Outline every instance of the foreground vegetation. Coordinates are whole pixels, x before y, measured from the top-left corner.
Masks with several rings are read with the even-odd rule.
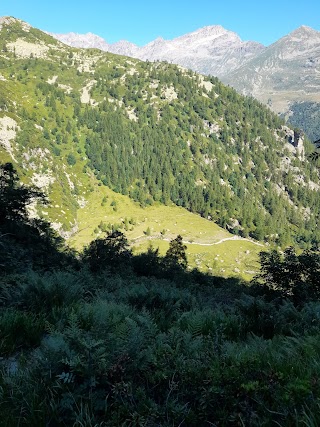
[[[67,248],[45,222],[27,219],[26,208],[31,198],[43,198],[40,193],[20,185],[11,164],[0,167],[0,396],[1,426],[186,426],[211,425],[222,426],[303,425],[314,426],[320,424],[320,365],[320,315],[319,290],[320,254],[315,249],[298,255],[291,248],[283,252],[261,253],[261,273],[249,284],[236,279],[225,279],[187,270],[186,248],[180,235],[172,240],[164,257],[153,250],[133,257],[123,232],[113,231],[95,240],[79,255]]]

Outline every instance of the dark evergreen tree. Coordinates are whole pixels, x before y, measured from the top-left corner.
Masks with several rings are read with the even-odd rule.
[[[41,269],[46,269],[55,268],[69,263],[75,266],[74,251],[66,247],[63,238],[56,233],[51,227],[49,223],[40,219],[30,219],[27,210],[28,205],[36,200],[40,202],[47,202],[44,194],[36,189],[21,185],[16,171],[10,162],[0,166],[0,237],[1,241],[0,252],[0,270],[3,273],[24,271],[28,268]]]
[[[82,259],[89,265],[91,270],[95,272],[108,268],[113,270],[119,268],[119,265],[127,265],[130,263],[131,255],[131,251],[129,248],[128,240],[122,232],[118,231],[114,231],[107,234],[105,238],[99,238],[94,240],[84,249]]]
[[[320,297],[320,285],[319,281],[320,269],[320,254],[318,250],[311,250],[305,251],[298,256],[294,248],[290,247],[282,253],[275,250],[268,252],[260,252],[260,258],[261,270],[256,279],[261,280],[269,288],[277,292],[282,296],[291,300],[297,304],[300,305],[309,300],[318,300]]]
[[[27,220],[27,206],[36,199],[41,200],[42,204],[46,200],[44,194],[33,188],[29,188],[20,184],[18,176],[16,171],[11,163],[0,165],[0,224],[3,224],[7,220],[18,221]]]
[[[147,252],[136,255],[133,259],[133,264],[134,270],[138,275],[145,276],[156,276],[159,274],[160,264],[159,253],[159,249],[154,249],[150,246],[147,251]]]
[[[182,236],[178,235],[175,239],[171,240],[169,244],[169,249],[168,249],[164,258],[164,262],[166,266],[171,267],[179,266],[183,268],[184,269],[186,269],[188,264],[187,259],[186,251],[187,247],[183,242]]]

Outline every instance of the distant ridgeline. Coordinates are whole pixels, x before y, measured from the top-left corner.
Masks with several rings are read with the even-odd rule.
[[[3,159],[14,163],[26,183],[30,182],[47,192],[52,203],[42,214],[51,220],[60,232],[71,230],[76,226],[77,210],[90,190],[94,177],[117,192],[129,195],[143,206],[155,203],[174,203],[213,221],[237,234],[285,246],[293,244],[307,247],[320,241],[320,232],[318,227],[320,208],[318,167],[307,155],[312,151],[312,145],[299,139],[297,147],[287,141],[295,136],[281,119],[253,98],[241,96],[215,78],[201,76],[171,64],[143,62],[91,49],[83,50],[68,47],[40,31],[12,18],[1,21],[0,42],[0,151]]]

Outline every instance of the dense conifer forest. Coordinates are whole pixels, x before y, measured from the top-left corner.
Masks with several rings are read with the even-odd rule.
[[[290,117],[288,119],[289,123],[297,128],[306,129],[306,134],[311,141],[317,141],[320,137],[319,120],[320,122],[320,104],[315,102],[298,102],[300,103],[295,103],[290,107],[291,113]]]
[[[275,251],[261,253],[261,272],[251,283],[206,275],[196,270],[189,271],[181,236],[172,240],[166,255],[162,257],[153,249],[133,257],[123,233],[116,231],[94,241],[80,253],[72,252],[46,222],[28,218],[26,207],[35,196],[45,202],[39,190],[21,185],[12,163],[0,166],[0,425],[8,427],[25,426],[188,426],[209,425],[226,426],[299,425],[314,426],[320,423],[319,398],[320,315],[319,292],[320,254],[316,249],[297,254],[292,247],[282,253]]]

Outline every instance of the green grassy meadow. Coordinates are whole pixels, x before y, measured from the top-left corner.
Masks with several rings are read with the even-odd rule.
[[[151,246],[159,249],[160,254],[164,255],[169,246],[169,241],[179,234],[182,236],[187,248],[188,263],[191,268],[196,267],[202,271],[226,277],[237,276],[250,280],[258,270],[258,253],[265,248],[255,242],[236,237],[213,222],[191,213],[180,207],[174,206],[154,205],[143,208],[128,197],[114,192],[107,187],[95,186],[93,191],[86,197],[87,205],[78,210],[77,217],[79,231],[70,239],[69,244],[76,249],[80,250],[92,240],[103,236],[106,229],[110,230],[111,226],[121,229],[128,238],[134,253],[139,253],[145,251]]]

